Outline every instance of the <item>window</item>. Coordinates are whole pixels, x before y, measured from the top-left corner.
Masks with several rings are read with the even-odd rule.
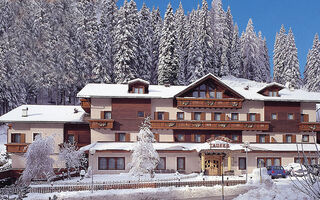
[[[246,170],[246,158],[244,157],[239,157],[239,170]]]
[[[214,113],[214,120],[217,121],[221,121],[221,113]]]
[[[201,120],[201,113],[199,112],[195,112],[194,115],[194,120]]]
[[[200,143],[201,141],[201,135],[199,134],[195,134],[195,139],[194,137],[195,142],[196,142]]]
[[[185,157],[177,157],[177,170],[185,170]]]
[[[217,92],[216,95],[217,100],[218,99],[222,99],[222,92]]]
[[[265,157],[267,158],[257,158],[257,166],[259,169],[260,165],[262,167],[277,166],[281,166],[281,158]]]
[[[143,119],[144,115],[144,111],[138,111],[138,112],[137,116],[140,117],[142,117]]]
[[[159,112],[157,113],[158,119],[159,120],[164,120],[164,112]]]
[[[269,96],[277,97],[278,96],[277,91],[269,91]]]
[[[288,143],[292,143],[292,135],[286,135],[285,138],[285,142]]]
[[[262,158],[258,158],[257,161],[257,165],[258,169],[260,167],[265,167],[265,160]]]
[[[126,134],[124,133],[118,133],[118,141],[121,142],[125,142],[126,140]]]
[[[318,160],[319,159],[310,157],[308,158],[296,158],[298,157],[294,158],[294,162],[296,163],[300,163],[304,165],[311,165],[309,164],[313,165],[318,164]]]
[[[185,135],[183,134],[177,134],[177,140],[178,142],[182,142],[185,141]]]
[[[101,170],[124,170],[125,168],[125,158],[121,157],[99,157],[98,160],[98,169]]]
[[[271,166],[272,166],[272,159],[271,158],[267,158],[266,161],[266,167]]]
[[[12,134],[12,141],[10,142],[15,143],[21,143],[21,134],[19,133],[14,133],[16,134]]]
[[[35,141],[36,137],[39,136],[41,137],[41,133],[33,133],[33,141]]]
[[[294,117],[293,113],[288,113],[288,120],[293,120],[294,118]]]
[[[144,87],[136,87],[133,89],[133,93],[142,94],[144,93]]]
[[[277,120],[277,114],[276,113],[272,113],[271,116],[271,120]]]
[[[239,135],[232,135],[231,137],[233,141],[239,141],[240,138]]]
[[[68,134],[70,135],[67,135],[68,142],[73,144],[74,142],[75,144],[75,137],[72,133],[72,135]]]
[[[239,120],[238,115],[240,114],[236,113],[231,113],[231,120],[235,121]]]
[[[184,113],[182,112],[178,112],[177,115],[177,120],[184,120]]]
[[[249,121],[256,121],[256,114],[254,113],[250,113],[249,116]]]
[[[164,157],[160,157],[160,158],[157,168],[159,170],[165,170],[166,168],[166,158]]]
[[[309,135],[302,135],[302,142],[309,142]]]
[[[109,111],[105,111],[104,114],[104,119],[111,119],[111,112]]]
[[[260,134],[259,137],[259,143],[266,143],[266,135],[262,134]]]
[[[273,165],[276,166],[280,166],[281,165],[280,162],[280,158],[276,158],[272,161],[274,161]]]

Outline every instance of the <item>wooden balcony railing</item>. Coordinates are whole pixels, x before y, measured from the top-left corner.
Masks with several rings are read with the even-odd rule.
[[[243,107],[242,106],[243,99],[218,99],[198,98],[181,98],[177,97],[177,107],[190,108],[235,108],[239,109]]]
[[[263,131],[268,131],[269,129],[270,122],[266,122],[256,121],[253,122],[249,121],[198,121],[190,120],[192,121],[178,120],[151,120],[151,125],[152,129],[183,129],[204,130],[242,130]]]
[[[81,105],[81,106],[86,113],[90,113],[91,109],[91,104],[90,99],[88,99],[82,98],[84,99],[80,99]]]
[[[110,119],[90,119],[92,120],[88,120],[90,125],[90,128],[97,128],[112,129],[113,127],[114,120]]]
[[[27,146],[30,144],[28,143],[9,143],[4,145],[6,145],[7,152],[14,153],[22,153],[26,152],[27,148]]]
[[[320,131],[320,123],[314,122],[303,122],[299,124],[299,131],[309,131],[307,132],[316,131],[314,132]]]

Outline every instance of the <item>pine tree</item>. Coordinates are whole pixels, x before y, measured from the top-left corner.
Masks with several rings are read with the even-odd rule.
[[[176,46],[177,50],[176,49],[179,58],[178,62],[177,77],[178,81],[177,79],[179,85],[185,85],[186,83],[186,62],[187,57],[186,44],[186,19],[182,5],[180,1],[179,7],[176,12],[175,15],[176,32],[177,44]]]
[[[294,36],[292,30],[290,29],[287,36],[286,50],[285,59],[285,64],[283,72],[284,74],[283,80],[280,83],[284,84],[288,82],[289,82],[292,87],[296,88],[300,88],[301,84],[301,77],[299,69],[299,63],[298,59],[297,50],[295,43]]]
[[[259,68],[257,68],[257,50],[258,52],[257,45],[258,47],[256,33],[255,35],[253,24],[251,19],[249,19],[246,29],[245,33],[241,35],[241,40],[242,46],[241,55],[243,64],[244,78],[251,80],[260,81],[261,79],[261,73]]]
[[[284,64],[285,58],[285,46],[287,38],[287,36],[285,30],[284,25],[282,25],[279,33],[276,34],[275,42],[274,46],[273,57],[273,66],[274,64],[273,71],[273,81],[280,83],[281,82],[282,84],[283,72],[283,71],[285,63]]]
[[[159,47],[161,34],[162,28],[162,17],[161,19],[159,8],[155,9],[154,7],[151,14],[152,16],[152,28],[153,32],[152,39],[152,65],[150,71],[151,69],[151,83],[153,84],[157,84],[158,82],[158,71],[159,51]]]
[[[318,34],[316,34],[314,38],[313,43],[312,49],[309,50],[307,58],[307,62],[305,67],[304,76],[304,87],[310,91],[320,92],[320,43]]]
[[[177,77],[178,61],[178,56],[176,47],[177,43],[176,38],[176,30],[174,22],[174,17],[173,10],[170,3],[169,3],[165,14],[163,27],[162,28],[162,32],[160,41],[160,45],[159,49],[160,49],[159,59],[158,76],[158,83],[161,84],[176,84]]]
[[[234,28],[232,39],[231,47],[230,64],[230,74],[236,77],[242,77],[243,72],[241,60],[241,46],[239,36],[237,23]]]
[[[124,5],[119,9],[118,14],[118,19],[117,24],[115,28],[115,37],[114,41],[115,53],[114,59],[115,69],[115,83],[125,83],[137,77],[137,71],[138,61],[137,63],[138,44],[136,32],[137,22],[137,12],[134,1],[129,3],[125,0]]]
[[[137,31],[138,31],[138,61],[139,65],[138,76],[143,79],[149,81],[151,81],[151,77],[152,55],[152,41],[153,31],[152,27],[151,14],[149,10],[146,6],[144,3],[139,13],[139,23]]]
[[[266,45],[266,41],[265,38],[262,38],[262,34],[263,33],[259,32],[258,37],[258,55],[257,66],[261,74],[261,79],[260,81],[264,82],[268,82],[270,79],[270,68],[268,52]]]
[[[153,144],[155,141],[154,136],[150,129],[151,128],[150,117],[147,117],[142,124],[138,136],[138,140],[132,152],[132,160],[130,164],[129,165],[130,169],[129,173],[134,176],[139,176],[148,173],[151,175],[153,171],[156,167],[159,162],[159,156],[156,150],[154,149]]]

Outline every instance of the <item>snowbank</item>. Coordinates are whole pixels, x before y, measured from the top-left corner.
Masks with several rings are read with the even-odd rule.
[[[259,184],[260,182],[260,168],[255,168],[252,173],[248,175],[249,179],[248,183],[251,184]],[[261,182],[264,183],[272,184],[273,183],[269,181],[271,181],[271,177],[267,174],[267,170],[264,166],[264,168],[261,168]]]

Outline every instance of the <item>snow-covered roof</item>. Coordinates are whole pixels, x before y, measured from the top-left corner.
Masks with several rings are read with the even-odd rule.
[[[267,84],[258,91],[258,93],[260,93],[267,88],[274,86],[277,86],[282,89],[286,87],[285,86],[276,82],[272,82],[268,84]]]
[[[137,82],[141,82],[145,84],[149,85],[151,84],[147,81],[139,78],[138,78],[128,81],[128,84],[131,84]]]
[[[71,122],[78,123],[83,121],[82,119],[85,113],[81,106],[51,105],[22,105],[1,116],[0,118],[0,122],[43,122],[52,123],[56,122],[60,123]],[[27,108],[27,116],[25,117],[22,116],[22,109],[24,109]]]
[[[237,78],[232,76],[228,76],[220,78],[216,77],[212,74],[208,74],[187,86],[171,86],[167,87],[163,85],[149,85],[149,93],[145,94],[129,93],[127,84],[87,84],[77,95],[77,97],[84,98],[89,98],[93,97],[98,98],[173,98],[177,95],[182,92],[187,88],[191,87],[205,78],[209,76],[213,76],[217,80],[248,100],[269,101],[281,101],[304,102],[320,102],[320,93],[314,92],[309,92],[305,90],[301,89],[296,89],[292,91],[287,88],[282,89],[279,93],[280,97],[265,96],[259,93],[258,92],[267,87],[271,84],[257,82],[241,78]],[[275,84],[282,86],[281,84],[275,83],[270,83]]]
[[[235,143],[228,143],[230,144],[229,148],[213,147],[207,142],[203,143],[154,143],[153,145],[156,150],[172,150],[191,151],[195,151],[200,152],[201,150],[216,149],[240,150],[244,150],[243,144]],[[136,143],[130,142],[96,142],[81,148],[81,150],[85,151],[90,150],[100,151],[109,150],[120,150],[131,151]],[[297,146],[295,143],[287,144],[265,143],[263,144],[249,144],[249,151],[288,151],[297,152]],[[303,144],[304,151],[316,151],[315,144]],[[297,145],[300,152],[302,149],[301,143]],[[320,145],[317,143],[317,145],[320,150]]]

